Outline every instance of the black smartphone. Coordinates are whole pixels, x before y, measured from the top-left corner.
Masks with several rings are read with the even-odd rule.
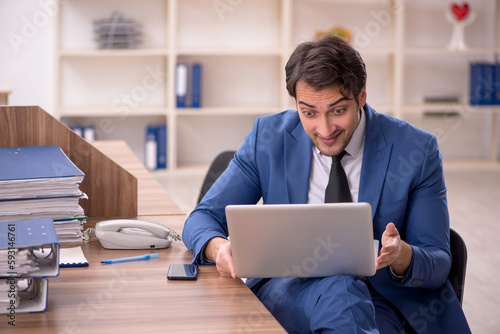
[[[167,278],[170,280],[195,280],[197,277],[198,270],[198,266],[197,265],[189,264],[170,264],[168,269]]]

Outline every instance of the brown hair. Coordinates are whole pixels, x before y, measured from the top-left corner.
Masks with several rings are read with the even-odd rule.
[[[324,89],[337,85],[341,85],[340,92],[344,98],[351,98],[351,93],[357,103],[359,100],[359,95],[366,84],[366,80],[367,76],[364,62],[358,52],[347,42],[341,38],[336,36],[329,36],[313,42],[305,42],[298,45],[285,66],[286,74],[286,86],[289,93],[292,97],[296,98],[296,88],[297,82],[302,81],[318,91]]]

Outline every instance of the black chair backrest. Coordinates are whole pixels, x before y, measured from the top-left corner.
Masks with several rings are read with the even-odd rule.
[[[463,300],[463,296],[465,280],[467,260],[467,249],[464,241],[458,233],[452,229],[450,229],[450,247],[452,258],[452,264],[448,278],[449,279],[460,302],[462,304]]]
[[[236,152],[234,151],[224,151],[217,156],[212,162],[206,175],[201,189],[197,203],[200,203],[203,198],[210,188],[227,167],[229,163],[233,158]]]

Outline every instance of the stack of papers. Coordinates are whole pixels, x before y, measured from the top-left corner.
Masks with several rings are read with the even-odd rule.
[[[102,19],[94,21],[94,28],[95,38],[100,49],[132,49],[137,47],[140,42],[140,24],[131,19],[125,19],[122,15],[115,11],[110,18]]]
[[[13,275],[13,272],[15,272],[17,276],[24,276],[39,270],[39,268],[30,250],[26,249],[14,249],[8,250],[3,248],[0,252],[0,277],[2,276],[7,277]]]
[[[81,242],[83,237],[82,224],[86,222],[84,210],[80,205],[80,201],[88,198],[78,187],[84,178],[83,172],[77,168],[58,146],[34,146],[32,147],[18,147],[0,148],[0,222],[30,219],[50,218],[56,221],[56,232],[60,242]]]

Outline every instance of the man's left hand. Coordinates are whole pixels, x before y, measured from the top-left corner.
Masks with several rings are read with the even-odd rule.
[[[376,261],[376,270],[381,269],[390,265],[395,275],[404,276],[411,262],[413,249],[408,244],[401,239],[398,230],[392,222],[387,225],[382,237],[382,247],[379,253],[379,255]]]

